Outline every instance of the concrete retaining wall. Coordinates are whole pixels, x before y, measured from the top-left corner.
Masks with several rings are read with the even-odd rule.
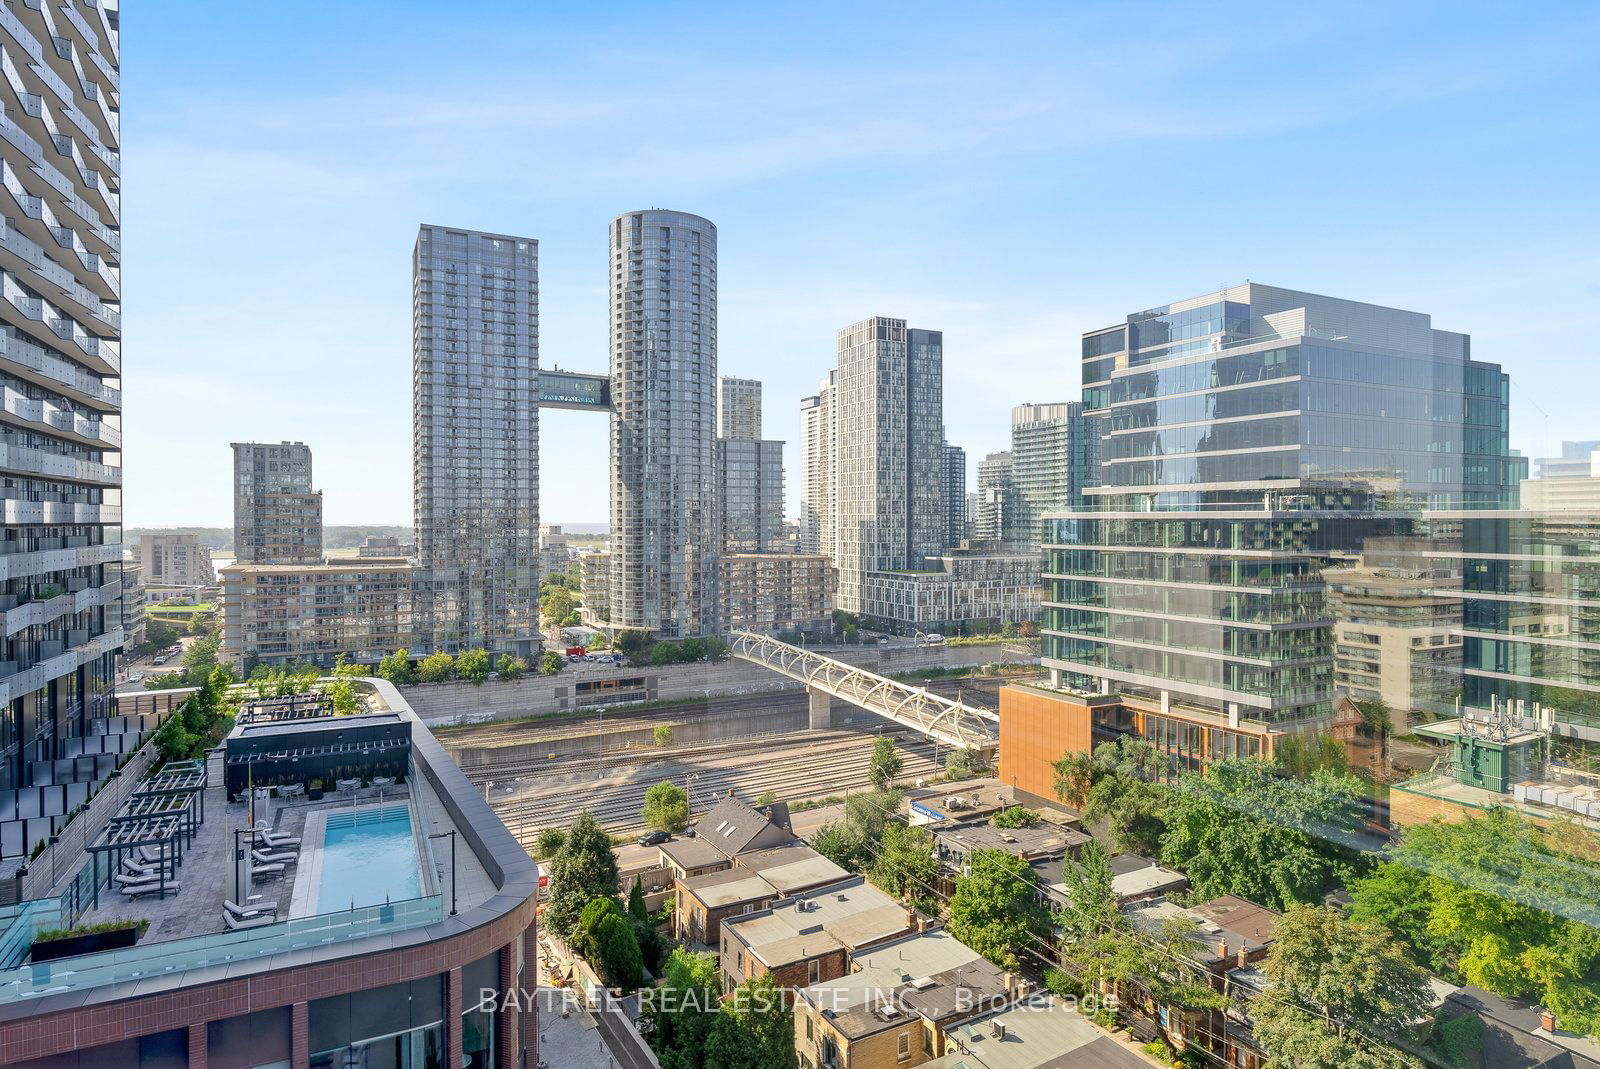
[[[643,685],[628,690],[650,700],[771,693],[801,689],[802,684],[756,664],[731,658],[722,662],[663,667],[627,668],[584,664],[570,666],[554,677],[532,675],[513,681],[492,680],[481,685],[459,682],[402,687],[404,697],[423,721],[433,726],[458,722],[463,718],[507,718],[574,709],[592,703],[577,691],[579,683],[639,679]],[[886,675],[931,668],[1020,661],[1025,658],[1000,644],[956,647],[854,647],[826,651],[832,656]]]

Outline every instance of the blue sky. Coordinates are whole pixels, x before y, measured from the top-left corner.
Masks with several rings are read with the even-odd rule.
[[[1595,404],[1600,307],[1600,7],[1590,4],[625,4],[333,2],[258,4],[163,1],[126,4],[123,15],[127,522],[133,526],[231,523],[230,441],[300,439],[312,445],[328,523],[410,523],[410,250],[420,221],[516,233],[540,239],[542,363],[602,371],[606,366],[606,231],[613,215],[651,205],[700,213],[720,227],[720,371],[764,380],[766,436],[787,439],[793,502],[799,403],[832,364],[836,328],[875,313],[946,331],[946,435],[972,459],[1008,446],[1010,406],[1078,396],[1077,335],[1138,310],[1248,279],[1430,312],[1437,327],[1472,333],[1476,357],[1502,362],[1513,377],[1512,445],[1538,456],[1565,438],[1600,437]],[[607,516],[605,422],[583,412],[543,414],[543,520],[603,523]]]

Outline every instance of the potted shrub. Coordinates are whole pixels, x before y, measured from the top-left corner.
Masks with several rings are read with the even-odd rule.
[[[66,929],[52,929],[40,931],[35,937],[30,952],[30,960],[36,963],[89,953],[132,947],[147,929],[149,922],[144,919],[124,919]]]
[[[319,778],[314,778],[308,783],[307,796],[309,800],[318,800],[322,799],[324,795],[323,788],[323,781]]]

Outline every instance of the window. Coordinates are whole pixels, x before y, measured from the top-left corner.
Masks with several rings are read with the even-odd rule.
[[[898,1047],[897,1054],[898,1060],[904,1061],[909,1059],[911,1051],[910,1034],[905,1032],[901,1032],[898,1037]]]

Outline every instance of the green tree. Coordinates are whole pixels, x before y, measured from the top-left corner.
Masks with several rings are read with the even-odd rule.
[[[641,816],[646,825],[652,829],[676,833],[687,827],[688,819],[688,800],[685,791],[669,780],[663,780],[645,791]]]
[[[782,993],[769,972],[741,985],[723,999],[706,1044],[704,1069],[792,1069],[796,1064],[795,1038],[792,1012],[787,1009]]]
[[[1392,861],[1422,875],[1427,914],[1426,930],[1455,957],[1456,971],[1465,981],[1505,996],[1537,999],[1576,1031],[1600,1033],[1600,931],[1579,918],[1594,917],[1594,903],[1600,900],[1600,871],[1569,852],[1553,849],[1551,837],[1514,811],[1499,806],[1480,816],[1449,824],[1436,822],[1408,827],[1391,853]],[[1412,918],[1379,915],[1386,925],[1402,934]],[[1374,900],[1364,894],[1364,906]]]
[[[454,669],[459,678],[477,685],[483,684],[489,678],[491,662],[488,653],[482,648],[474,648],[460,654],[456,659]]]
[[[1433,999],[1426,972],[1413,963],[1382,927],[1349,919],[1326,907],[1295,905],[1278,920],[1263,971],[1271,983],[1272,999],[1257,999],[1252,1006],[1256,1037],[1273,1064],[1293,1065],[1298,1069],[1342,1069],[1347,1066],[1389,1066],[1414,1063],[1401,1059],[1388,1047],[1429,1015]]]
[[[496,673],[499,679],[510,681],[520,678],[526,670],[526,662],[521,658],[508,653],[502,653],[496,665]]]
[[[1042,821],[1042,816],[1039,812],[1019,805],[1012,805],[994,815],[992,822],[994,827],[1004,829],[1016,829],[1033,827]]]
[[[166,622],[150,618],[147,623],[145,644],[149,647],[158,650],[165,649],[178,642],[180,637],[178,630]]]
[[[1432,972],[1459,982],[1457,963],[1460,947],[1434,933],[1429,926],[1432,901],[1431,885],[1427,875],[1403,864],[1383,862],[1369,875],[1354,882],[1351,888],[1351,920],[1382,925],[1422,964]]]
[[[633,924],[621,914],[608,914],[600,922],[595,931],[596,962],[602,975],[610,985],[630,991],[638,987],[643,977],[643,958]]]
[[[580,912],[568,941],[572,950],[594,963],[598,955],[598,928],[606,916],[622,915],[622,907],[613,896],[600,896],[586,903]]]
[[[408,650],[401,648],[381,660],[377,668],[377,675],[396,685],[408,685],[416,682],[416,674],[410,662]]]
[[[345,653],[340,653],[336,658],[332,673],[336,677],[362,677],[369,674],[366,666],[356,663],[350,662]]]
[[[1086,751],[1066,753],[1052,764],[1054,775],[1054,792],[1058,800],[1081,812],[1086,806],[1094,778],[1094,766],[1092,754]]]
[[[582,909],[587,903],[597,898],[615,896],[618,888],[618,871],[609,836],[586,809],[574,819],[565,842],[549,864],[552,881],[552,893],[545,915],[552,928],[564,938],[570,935]]]
[[[348,678],[338,678],[326,685],[323,693],[332,703],[333,710],[336,715],[347,715],[359,712],[364,707],[352,681]]]
[[[949,904],[946,926],[953,936],[1002,968],[1015,971],[1019,963],[1018,955],[1028,949],[1035,939],[1047,934],[1047,916],[1034,896],[1031,870],[1025,860],[1000,851],[979,849],[970,853],[967,860],[970,874],[959,878]]]
[[[875,790],[882,791],[889,789],[902,772],[904,763],[896,748],[894,740],[891,736],[881,735],[875,740],[869,762],[869,778]]]
[[[843,820],[824,825],[811,835],[810,844],[817,852],[847,870],[861,872],[871,859],[859,830]]]
[[[1092,753],[1093,783],[1082,811],[1086,823],[1105,826],[1118,850],[1153,856],[1159,849],[1164,826],[1162,815],[1167,805],[1167,788],[1157,781],[1165,772],[1166,760],[1148,741],[1130,736],[1099,744]]]
[[[455,662],[448,653],[436,652],[423,659],[418,668],[418,677],[421,683],[438,683],[448,681],[455,676]]]
[[[649,919],[641,877],[636,875],[630,890],[627,911],[630,917],[638,920],[645,921]]]
[[[561,672],[565,664],[561,655],[552,650],[543,652],[540,663],[540,672],[547,676],[553,676]]]
[[[650,1041],[663,1069],[702,1069],[709,1035],[717,1018],[721,981],[715,954],[695,953],[679,946],[673,950],[662,970],[662,980],[645,1007]]]
[[[217,664],[217,653],[220,639],[211,637],[192,642],[184,653],[181,661],[190,686],[200,686]]]
[[[951,751],[946,760],[946,774],[950,780],[961,780],[980,775],[987,771],[986,765],[977,750],[964,748]]]
[[[1315,771],[1325,770],[1341,774],[1349,771],[1348,755],[1343,743],[1327,734],[1306,735],[1291,733],[1280,738],[1274,747],[1273,760],[1275,764],[1302,780],[1308,779]]]
[[[1283,776],[1259,758],[1215,762],[1205,774],[1185,773],[1170,797],[1161,844],[1162,862],[1187,874],[1196,893],[1204,899],[1230,893],[1279,910],[1292,903],[1318,901],[1329,886],[1355,873],[1361,855],[1343,843],[1354,843],[1364,824],[1356,801],[1361,785],[1351,776],[1317,769],[1304,782]]]
[[[925,829],[893,822],[885,825],[875,858],[868,864],[868,876],[872,883],[888,894],[932,913],[936,908],[931,889],[939,874],[939,866],[934,854],[934,839]]]
[[[542,859],[552,858],[559,852],[566,842],[567,835],[566,830],[554,827],[542,829],[537,835],[535,841],[535,855]]]
[[[670,725],[662,724],[656,726],[652,731],[653,744],[659,748],[663,748],[671,745],[673,740],[673,730]]]
[[[165,720],[155,732],[152,740],[161,761],[166,762],[185,760],[190,757],[197,739],[185,729],[183,718],[180,714],[174,713]]]

